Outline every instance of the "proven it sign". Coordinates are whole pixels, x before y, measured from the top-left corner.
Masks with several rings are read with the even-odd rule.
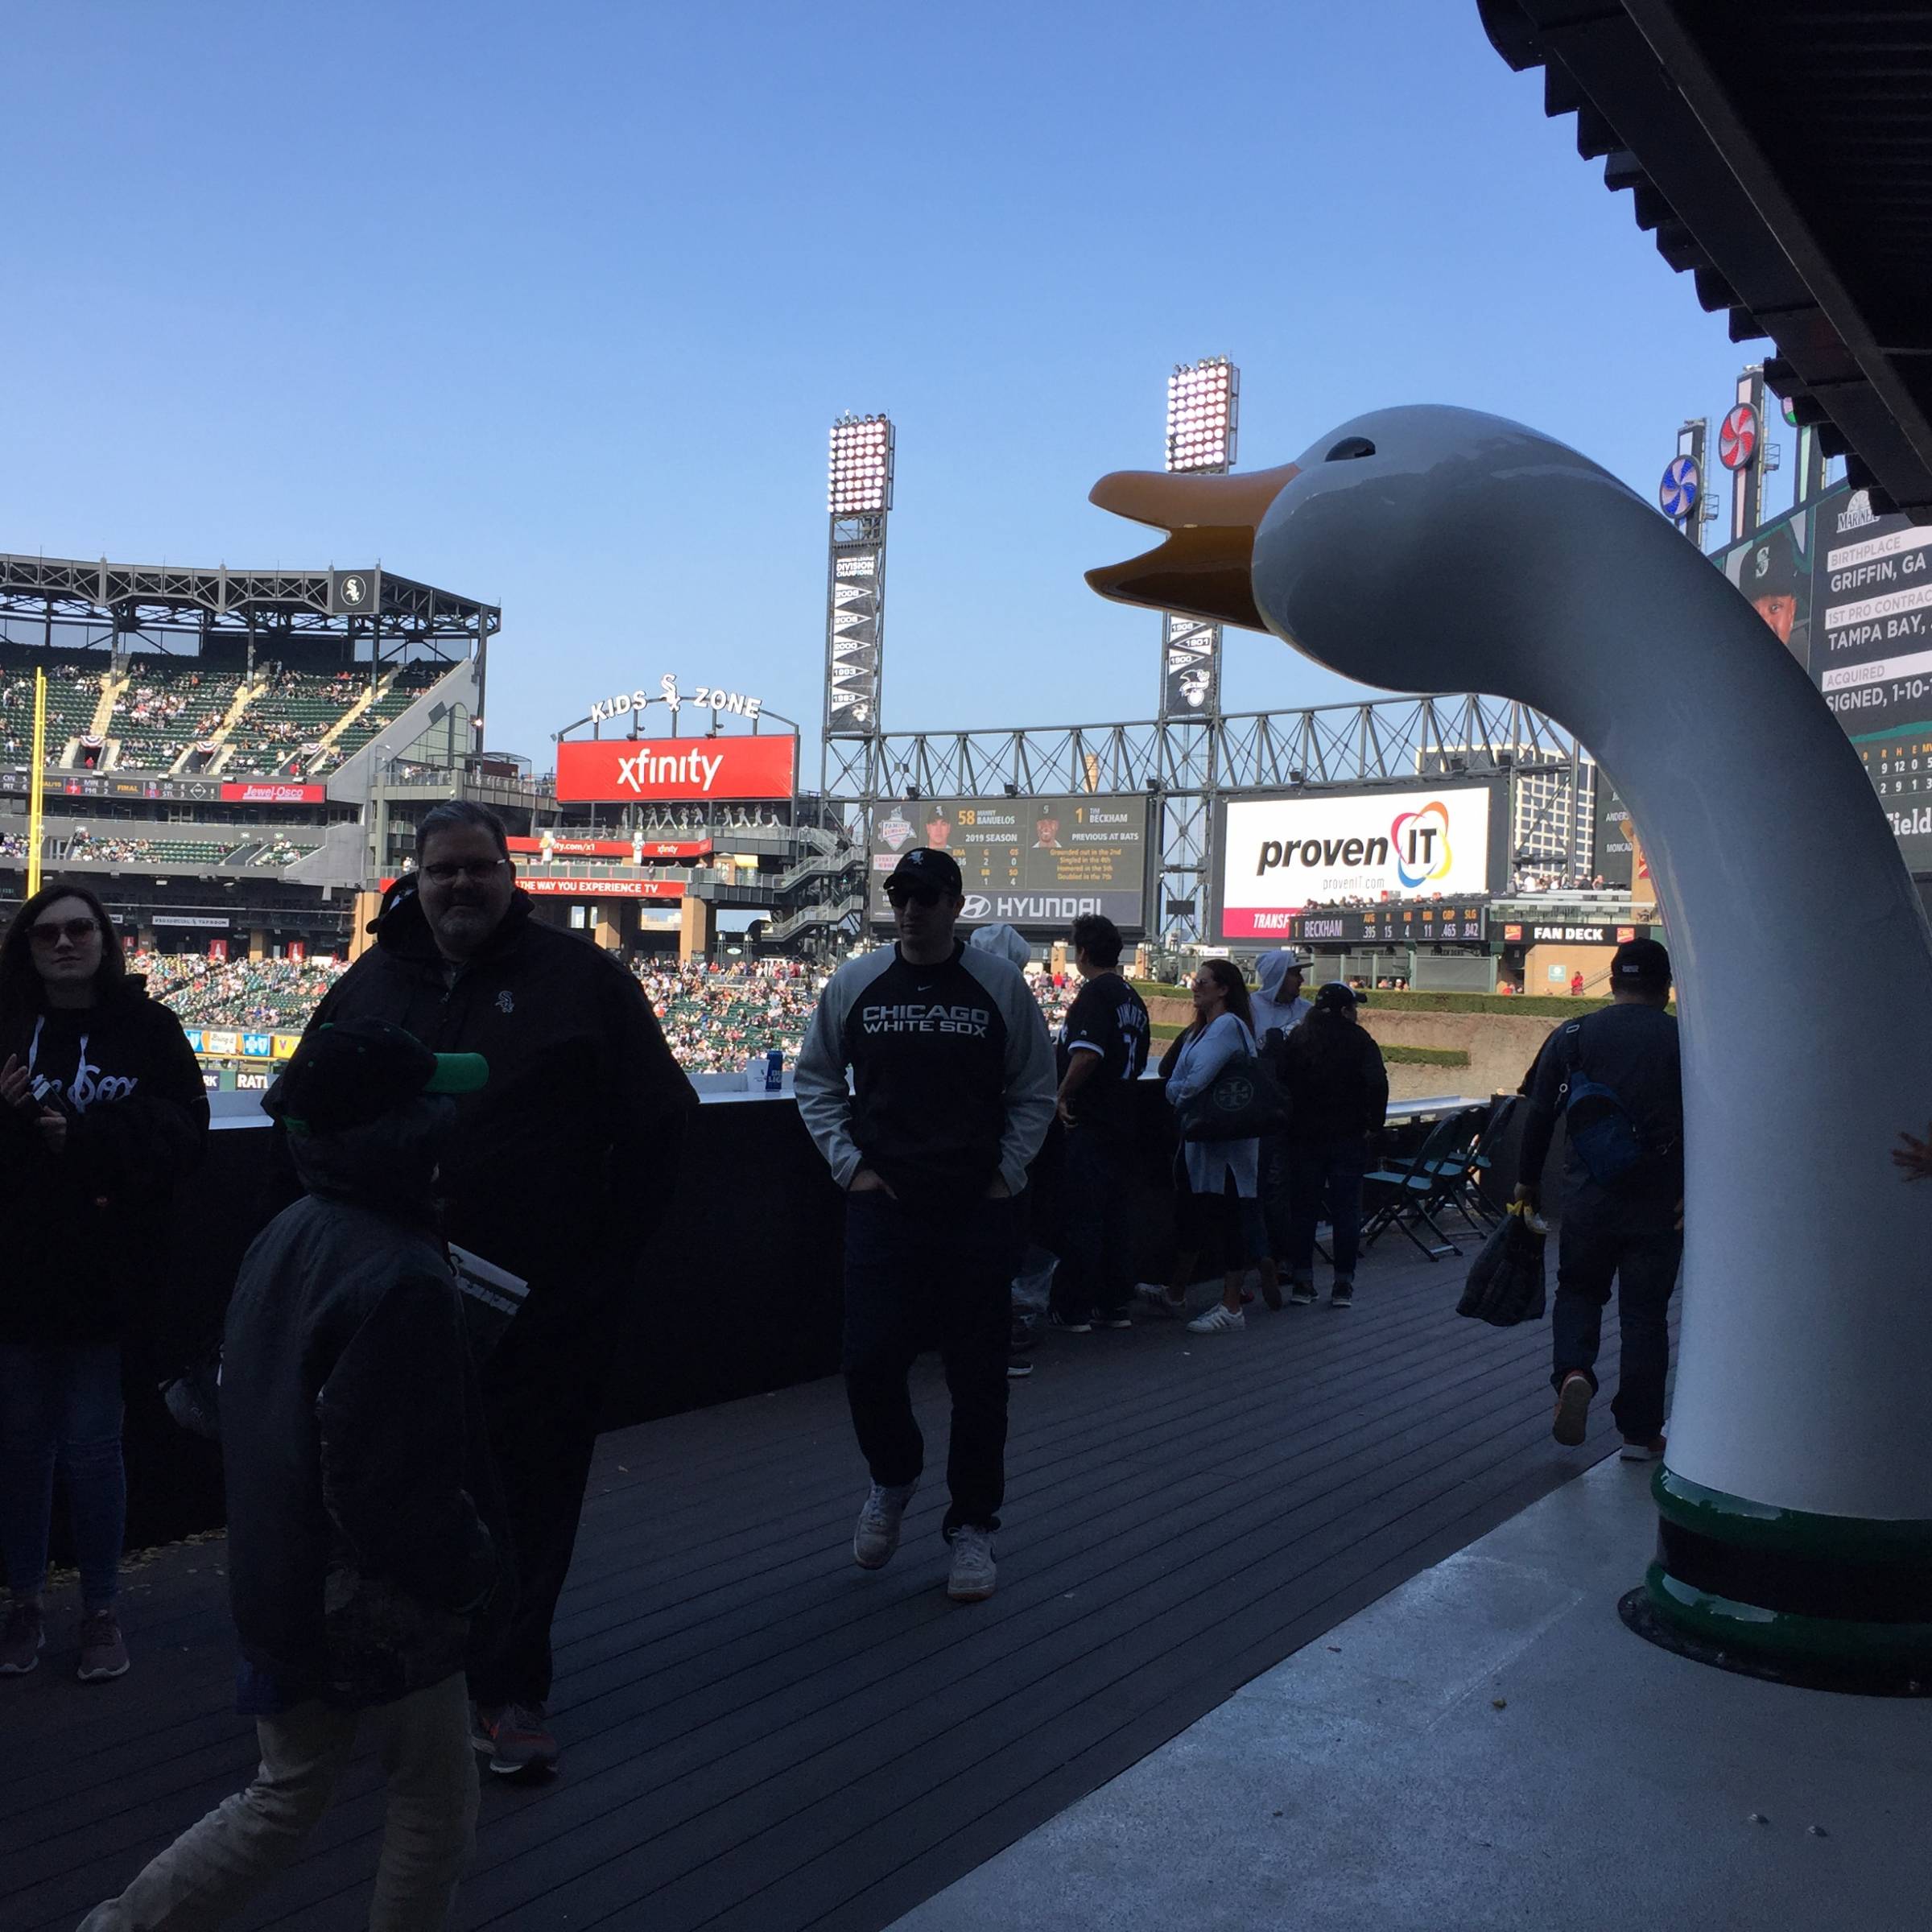
[[[1438,786],[1425,791],[1232,801],[1227,808],[1221,863],[1222,937],[1282,941],[1290,936],[1293,919],[1312,902],[1326,906],[1345,900],[1379,902],[1481,895],[1488,890],[1492,792],[1488,786],[1451,788]]]
[[[772,800],[791,798],[795,786],[796,737],[758,735],[733,737],[567,741],[559,743],[555,796],[561,801],[604,803],[642,800]]]

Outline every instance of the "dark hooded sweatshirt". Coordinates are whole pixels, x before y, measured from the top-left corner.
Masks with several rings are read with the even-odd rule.
[[[476,1617],[493,1623],[503,1611],[503,1513],[457,1290],[435,1225],[431,1189],[438,1144],[449,1128],[449,1103],[422,1098],[364,1128],[289,1141],[308,1195],[278,1216],[248,1250],[225,1321],[221,1400],[232,1606],[242,1650],[242,1708],[259,1715],[314,1698],[351,1708],[388,1702],[436,1684],[465,1666]]]
[[[0,1269],[0,1342],[93,1345],[122,1340],[130,1314],[129,1294],[162,1280],[175,1185],[200,1162],[204,1147],[209,1113],[201,1071],[175,1014],[147,997],[142,979],[132,975],[116,983],[96,1007],[76,1010],[45,1008],[36,997],[0,1016],[0,1064],[14,1056],[28,1068],[43,1106],[59,1107],[69,1117],[65,1148],[57,1154],[44,1147],[31,1113],[0,1108],[0,1210],[8,1232],[7,1255]]]
[[[621,963],[580,937],[534,922],[531,900],[518,891],[498,929],[450,983],[413,889],[401,887],[378,923],[377,943],[362,954],[317,1008],[309,1026],[372,1017],[401,1026],[437,1052],[478,1052],[490,1066],[487,1087],[461,1100],[439,1182],[447,1238],[529,1282],[531,1297],[518,1324],[562,1315],[555,1304],[604,1294],[613,1236],[643,1200],[665,1198],[675,1183],[683,1132],[696,1096],[667,1045],[641,985]]]

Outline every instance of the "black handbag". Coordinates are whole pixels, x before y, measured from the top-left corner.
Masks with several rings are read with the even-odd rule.
[[[1191,1142],[1212,1142],[1250,1139],[1282,1131],[1287,1124],[1289,1108],[1281,1087],[1263,1059],[1244,1050],[1231,1057],[1208,1087],[1182,1103],[1177,1112],[1183,1140]]]

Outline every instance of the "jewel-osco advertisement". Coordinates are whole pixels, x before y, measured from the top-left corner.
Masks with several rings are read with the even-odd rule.
[[[1492,785],[1430,785],[1426,788],[1230,800],[1219,828],[1220,934],[1224,940],[1258,939],[1278,943],[1291,936],[1293,917],[1308,907],[1483,895],[1492,886],[1492,834],[1501,830],[1505,817]]]

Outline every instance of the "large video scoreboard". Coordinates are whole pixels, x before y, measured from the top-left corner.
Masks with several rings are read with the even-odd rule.
[[[960,865],[966,902],[962,924],[1007,923],[1032,936],[1059,937],[1080,913],[1102,913],[1131,937],[1144,932],[1148,869],[1148,804],[1141,795],[902,801],[881,807],[871,840],[872,914],[876,924],[890,924],[892,916],[883,892],[884,881],[905,850],[923,845],[946,848]]]
[[[1839,485],[1811,504],[1778,518],[1714,559],[1784,645],[1806,669],[1864,762],[1909,867],[1932,870],[1932,526],[1914,525],[1901,514],[1874,514],[1865,493]]]

